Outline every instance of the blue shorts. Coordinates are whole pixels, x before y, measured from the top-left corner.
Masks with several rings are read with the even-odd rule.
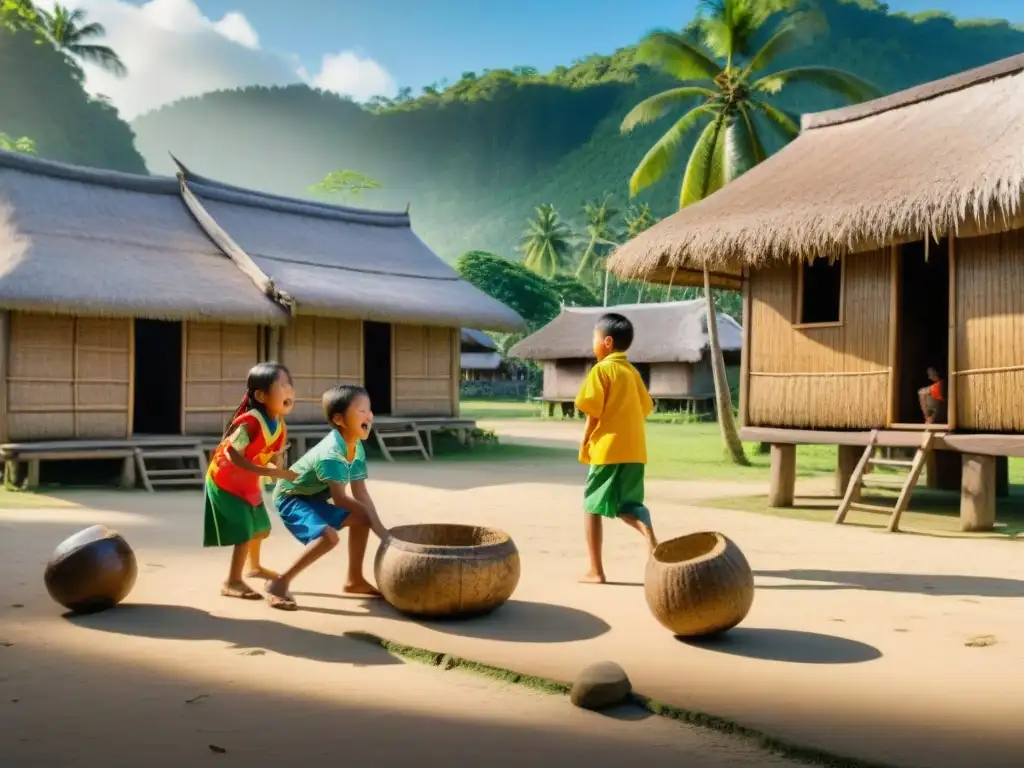
[[[348,510],[336,506],[328,501],[326,495],[305,496],[301,495],[285,495],[280,497],[275,497],[274,502],[280,517],[288,531],[299,541],[305,545],[321,537],[325,528],[329,527],[339,531],[349,515]]]

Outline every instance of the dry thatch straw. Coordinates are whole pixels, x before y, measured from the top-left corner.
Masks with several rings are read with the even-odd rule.
[[[673,267],[681,271],[708,268],[736,276],[746,266],[762,266],[770,261],[840,255],[951,232],[963,236],[1024,227],[1024,55],[1020,55],[860,105],[802,117],[802,134],[787,147],[707,199],[674,214],[617,249],[608,266],[617,276],[664,280]]]

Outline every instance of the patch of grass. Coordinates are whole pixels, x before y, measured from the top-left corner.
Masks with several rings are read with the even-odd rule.
[[[920,488],[914,492],[908,509],[901,518],[900,531],[911,534],[961,538],[982,538],[1012,540],[1024,532],[1024,488],[1012,488],[1010,497],[998,500],[996,528],[993,532],[966,533],[959,530],[959,511],[960,497],[957,492]],[[763,514],[777,517],[831,523],[839,503],[838,499],[820,496],[798,496],[792,508],[774,508],[769,506],[766,494],[714,498],[701,501],[701,506]],[[844,524],[884,530],[889,516],[851,509]],[[867,504],[890,507],[895,505],[896,494],[872,488],[870,493],[863,496],[862,501]]]
[[[6,509],[19,508],[34,509],[53,508],[63,508],[76,507],[81,505],[62,497],[68,492],[75,489],[64,488],[60,489],[61,496],[52,495],[46,491],[24,491],[8,486],[0,488],[0,508]]]
[[[805,764],[824,766],[831,768],[890,768],[885,764],[846,757],[779,739],[727,719],[671,705],[635,693],[630,696],[633,703],[653,714],[729,735],[754,744],[765,751]],[[509,669],[486,664],[443,653],[397,643],[367,632],[347,632],[347,637],[377,645],[396,657],[449,671],[454,670],[486,677],[493,680],[527,687],[545,694],[567,696],[571,689],[571,684],[521,673]]]
[[[520,400],[484,400],[462,399],[460,403],[460,417],[470,419],[480,420],[501,419],[542,419],[542,409],[539,403]]]

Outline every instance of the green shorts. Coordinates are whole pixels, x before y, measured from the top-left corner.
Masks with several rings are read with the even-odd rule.
[[[651,520],[649,512],[644,505],[644,487],[645,465],[640,463],[624,464],[590,465],[584,492],[584,510],[589,513],[611,518],[616,518],[623,514],[635,517],[650,528]]]
[[[218,487],[211,479],[207,478],[205,493],[204,547],[229,546],[244,544],[260,534],[269,533],[271,526],[270,518],[263,502],[255,507],[239,497]]]

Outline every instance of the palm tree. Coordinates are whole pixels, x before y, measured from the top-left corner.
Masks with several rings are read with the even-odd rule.
[[[23,136],[16,139],[0,131],[0,149],[13,152],[20,152],[28,154],[35,154],[36,151],[34,141],[30,138]]]
[[[628,239],[632,239],[656,223],[656,220],[650,210],[649,204],[644,203],[639,205],[631,204],[627,210],[624,219],[626,226],[626,235]]]
[[[379,181],[365,174],[355,171],[346,169],[333,171],[327,174],[324,179],[310,188],[311,192],[323,194],[337,194],[343,196],[360,197],[364,191],[378,189],[382,186]]]
[[[636,59],[682,81],[681,85],[648,98],[629,111],[621,126],[623,133],[662,117],[671,107],[685,105],[688,109],[645,155],[629,180],[631,196],[663,177],[688,133],[701,128],[686,165],[680,193],[680,208],[700,201],[766,158],[762,127],[770,128],[786,143],[799,133],[799,118],[768,101],[793,83],[819,86],[855,102],[879,94],[875,86],[838,68],[804,66],[764,73],[774,59],[807,43],[808,34],[822,30],[823,17],[815,12],[795,10],[796,0],[701,0],[702,14],[693,27],[699,41],[689,35],[666,32],[653,33],[640,44]],[[709,275],[705,268],[704,281],[708,330],[719,422],[729,455],[737,464],[748,464],[735,423],[718,335]],[[764,44],[755,49],[755,43],[778,10],[784,12]]]
[[[55,4],[51,12],[36,8],[38,27],[44,36],[58,49],[71,58],[95,64],[119,77],[127,76],[127,69],[116,53],[108,46],[96,44],[89,41],[101,39],[107,34],[103,25],[96,22],[86,23],[86,12],[80,9],[71,10],[61,4]]]
[[[621,239],[612,222],[620,211],[611,204],[610,197],[607,193],[600,201],[589,201],[584,204],[585,227],[587,244],[577,267],[576,278],[582,280],[584,276],[591,276],[595,269],[595,261],[605,259],[610,248],[616,245]],[[607,270],[604,270],[604,301],[603,305],[607,306],[609,276]]]
[[[570,228],[561,220],[554,204],[543,204],[536,208],[536,218],[527,222],[527,228],[522,237],[521,247],[525,257],[524,265],[541,276],[550,277],[559,272],[567,265],[572,248],[571,244],[574,237]]]

